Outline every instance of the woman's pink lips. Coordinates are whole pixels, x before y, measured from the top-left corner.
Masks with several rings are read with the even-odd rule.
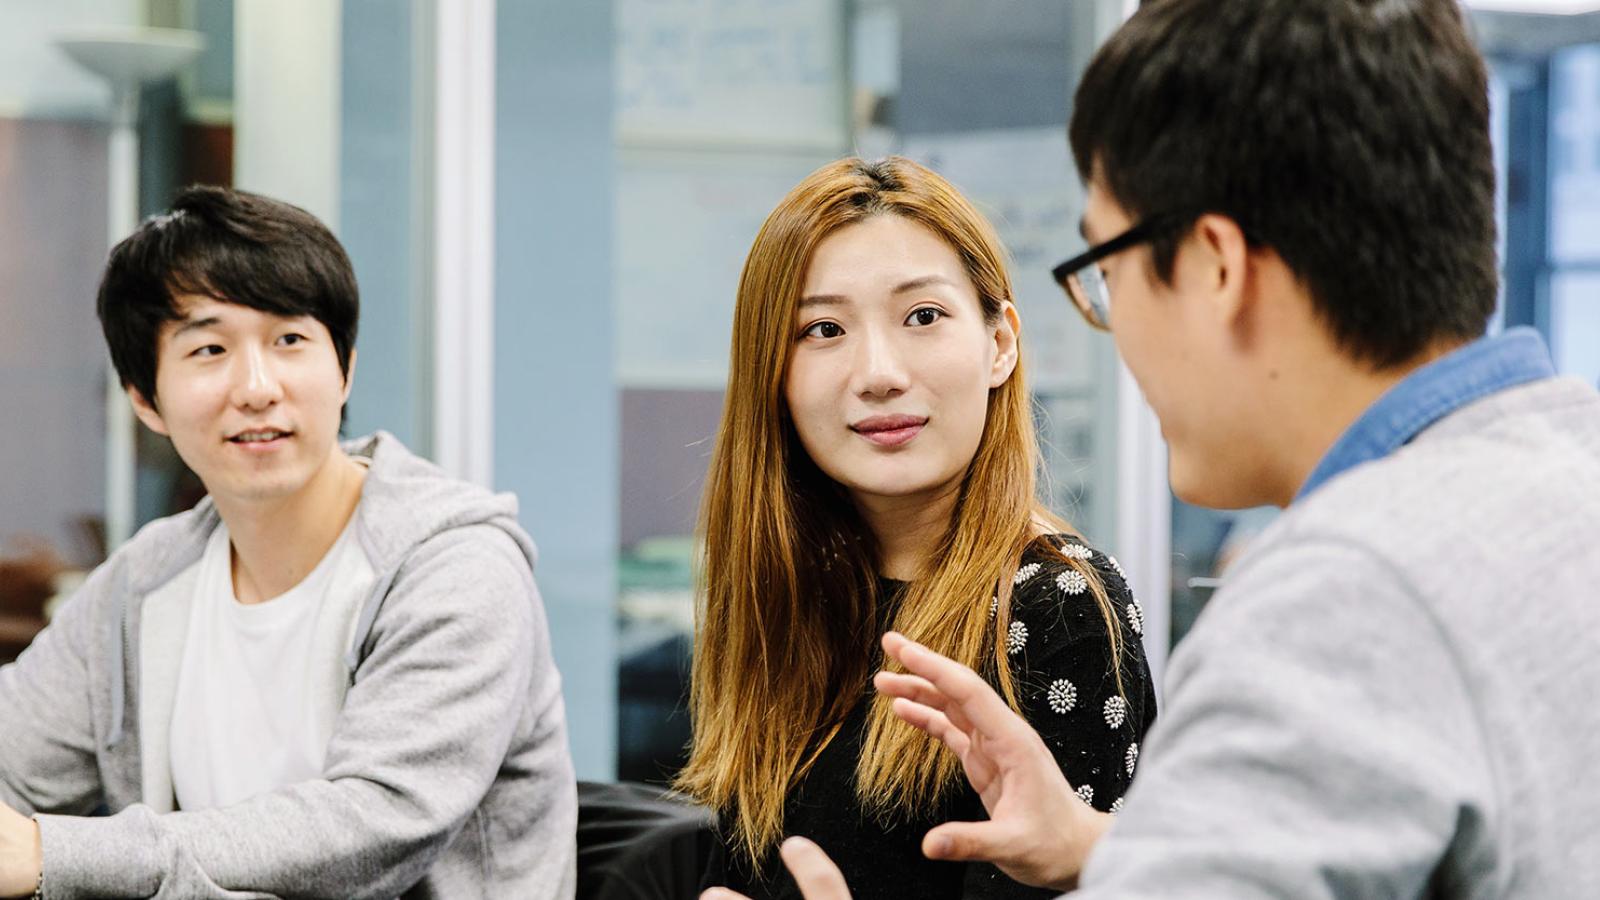
[[[913,439],[926,425],[927,419],[905,416],[877,417],[857,423],[850,427],[860,436],[880,446],[893,447],[902,445]]]

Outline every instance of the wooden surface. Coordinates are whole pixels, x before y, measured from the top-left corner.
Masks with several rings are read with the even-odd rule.
[[[0,615],[0,664],[10,663],[24,650],[46,623],[42,618],[15,615]]]

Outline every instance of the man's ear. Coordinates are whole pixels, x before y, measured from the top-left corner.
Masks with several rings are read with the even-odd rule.
[[[356,349],[352,346],[350,353],[347,367],[345,372],[342,399],[342,403],[347,402],[351,392],[356,371],[357,355]]]
[[[997,388],[1004,384],[1014,371],[1018,360],[1018,350],[1021,327],[1020,317],[1013,303],[1007,301],[1003,305],[1000,317],[995,327],[994,339],[996,343],[997,353],[992,366],[991,375],[991,388]]]
[[[170,436],[163,419],[155,404],[145,398],[141,391],[130,385],[126,385],[125,390],[136,415],[142,423],[152,431],[163,436]]]
[[[1232,218],[1218,214],[1205,214],[1197,220],[1191,232],[1187,249],[1195,254],[1189,261],[1191,265],[1190,274],[1200,276],[1199,286],[1209,299],[1212,313],[1217,319],[1230,325],[1238,321],[1245,312],[1249,297],[1245,288],[1250,260],[1249,243],[1241,227]]]

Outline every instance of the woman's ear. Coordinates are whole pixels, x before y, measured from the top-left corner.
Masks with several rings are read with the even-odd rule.
[[[1017,367],[1019,339],[1021,330],[1020,316],[1013,303],[1005,301],[994,330],[996,353],[992,366],[990,388],[997,388],[1004,384]]]

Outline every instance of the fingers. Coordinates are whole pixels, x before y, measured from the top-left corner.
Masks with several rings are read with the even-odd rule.
[[[891,706],[896,715],[940,741],[961,760],[968,781],[984,801],[986,808],[991,807],[995,799],[989,794],[1000,774],[995,761],[984,752],[973,752],[973,742],[968,733],[952,724],[941,712],[897,698]]]
[[[1001,826],[991,822],[950,822],[933,828],[925,835],[922,846],[924,853],[929,859],[959,861],[982,861],[999,862],[1006,861],[1006,852],[1017,845],[1013,835]]]
[[[721,887],[714,887],[706,890],[701,894],[699,900],[751,900],[744,895],[729,889]]]
[[[939,692],[926,679],[913,675],[891,672],[884,670],[877,673],[874,677],[874,684],[879,692],[895,697],[903,698],[936,709],[945,709],[946,697]]]
[[[1068,849],[1043,845],[1028,839],[1029,835],[993,822],[953,822],[932,829],[923,839],[924,854],[933,859],[956,861],[983,861],[993,863],[1013,879],[1022,883],[1059,892],[1071,891],[1076,887],[1077,873],[1081,868],[1081,856],[1073,863],[1062,858],[1072,855]]]
[[[898,697],[892,704],[892,710],[898,717],[940,741],[959,757],[964,757],[970,747],[970,738],[964,731],[954,726],[942,712],[924,705]]]
[[[842,874],[821,848],[811,841],[801,837],[791,837],[782,844],[780,851],[782,859],[799,886],[803,897],[807,900],[849,900],[850,894]]]
[[[924,679],[914,675],[884,671],[880,671],[874,678],[875,685],[880,692],[892,697],[903,698],[919,705],[940,711],[959,729],[965,732],[973,731],[972,724],[957,706]]]
[[[957,713],[978,730],[988,735],[997,736],[1028,726],[983,679],[969,668],[916,643],[895,632],[884,634],[882,644],[886,652],[897,660],[912,674],[925,680],[932,689],[946,698],[937,708],[943,708],[948,714]]]

